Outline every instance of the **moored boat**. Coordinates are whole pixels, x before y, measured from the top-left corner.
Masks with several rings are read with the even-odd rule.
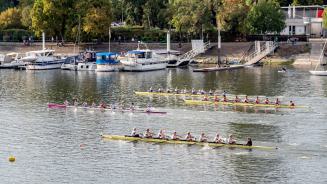
[[[33,62],[32,60],[26,65],[26,69],[29,70],[43,70],[56,69],[60,69],[62,64],[64,63],[64,59],[66,59],[59,56],[54,56],[54,50],[44,49],[46,50],[32,51],[28,53],[31,57],[30,58],[36,57],[34,58],[36,58]]]
[[[96,63],[97,67],[96,72],[109,72],[118,71],[122,70],[123,66],[122,65],[118,59],[118,55],[117,53],[107,52],[103,52],[101,53],[97,53],[96,56]]]

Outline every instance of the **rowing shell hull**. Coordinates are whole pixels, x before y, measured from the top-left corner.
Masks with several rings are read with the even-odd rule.
[[[218,102],[208,101],[190,100],[185,100],[185,103],[191,105],[219,105],[236,106],[241,106],[258,107],[262,107],[279,108],[307,108],[307,106],[292,106],[284,104],[284,105],[267,104],[263,104],[245,103],[227,102]]]
[[[94,107],[89,107],[73,106],[69,106],[62,104],[48,103],[48,108],[58,109],[71,108],[75,108],[88,110],[98,110],[109,111],[126,113],[130,112],[131,113],[136,113],[153,114],[163,114],[161,115],[167,114],[167,112],[157,111],[151,111],[137,110],[115,109],[106,108]]]
[[[127,136],[113,135],[102,135],[102,138],[110,140],[114,140],[133,141],[138,141],[154,143],[158,143],[175,144],[197,145],[201,146],[220,147],[240,148],[245,149],[256,149],[271,150],[276,149],[275,147],[259,146],[248,146],[236,144],[222,144],[210,143],[206,143],[191,141],[185,141],[181,140],[177,141],[173,140],[168,140],[149,138],[131,137]]]

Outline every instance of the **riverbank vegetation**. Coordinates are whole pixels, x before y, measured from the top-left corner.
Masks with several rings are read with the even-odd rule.
[[[269,33],[278,34],[285,26],[284,19],[285,17],[279,6],[286,6],[292,3],[296,5],[323,4],[323,0],[80,0],[76,1],[72,0],[0,0],[0,40],[7,41],[20,41],[27,38],[34,37],[39,38],[42,32],[46,33],[48,39],[75,41],[78,39],[82,41],[107,40],[111,35],[111,39],[117,41],[130,41],[137,40],[161,42],[165,40],[165,35],[168,29],[172,30],[172,38],[176,41],[187,41],[193,38],[203,38],[209,40],[215,40],[217,37],[217,25],[222,30],[223,38],[228,41],[242,39],[249,35],[255,35]]]

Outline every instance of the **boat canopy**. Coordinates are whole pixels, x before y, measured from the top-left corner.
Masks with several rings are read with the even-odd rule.
[[[128,54],[144,54],[146,52],[144,51],[135,50],[131,51],[128,51]]]
[[[119,63],[119,60],[117,59],[118,55],[117,53],[109,52],[99,52],[101,53],[96,53],[96,64],[115,64]]]

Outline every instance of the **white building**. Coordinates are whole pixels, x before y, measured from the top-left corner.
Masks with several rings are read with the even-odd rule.
[[[286,18],[285,23],[286,21],[286,26],[284,30],[279,34],[283,35],[304,35],[312,37],[320,37],[326,34],[324,34],[323,23],[323,19],[322,17],[324,9],[324,6],[316,5],[312,5],[314,6],[294,6],[282,7],[282,9],[285,14]]]

